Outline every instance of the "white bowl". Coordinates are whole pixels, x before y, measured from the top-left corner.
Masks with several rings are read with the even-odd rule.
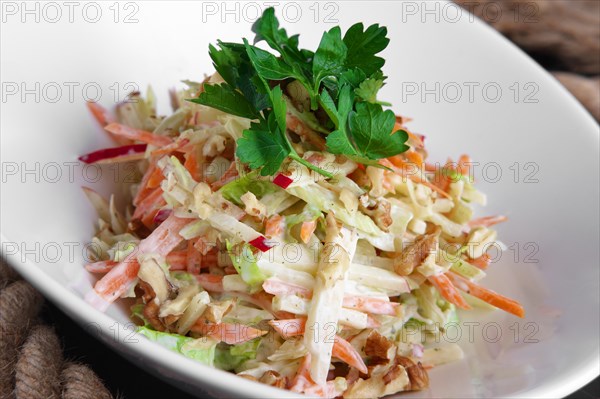
[[[424,2],[340,2],[318,3],[291,2],[277,10],[289,32],[300,33],[305,47],[315,47],[322,31],[340,23],[345,28],[357,21],[387,25],[392,42],[386,52],[385,73],[390,77],[381,97],[392,101],[397,112],[414,118],[412,129],[425,134],[432,159],[440,161],[466,153],[482,164],[476,173],[480,189],[488,194],[489,206],[479,214],[508,214],[511,220],[498,228],[507,248],[492,266],[485,284],[523,302],[528,314],[523,321],[501,312],[464,315],[460,329],[460,341],[467,355],[463,361],[431,370],[431,388],[414,397],[557,397],[567,395],[599,375],[599,259],[598,246],[599,138],[598,125],[554,79],[508,41],[452,4]],[[173,384],[197,394],[206,391],[219,396],[288,397],[292,394],[263,386],[193,362],[141,338],[127,329],[127,312],[115,305],[104,315],[81,300],[94,281],[83,269],[85,245],[93,234],[94,213],[79,187],[88,184],[107,195],[128,172],[102,168],[102,179],[94,184],[96,169],[75,164],[77,156],[110,143],[85,110],[84,100],[95,98],[105,105],[113,104],[133,88],[152,84],[159,99],[159,111],[168,112],[167,90],[183,79],[199,79],[213,70],[207,52],[208,43],[251,37],[250,26],[260,3],[182,2],[165,2],[93,3],[80,3],[72,9],[61,3],[27,3],[31,13],[24,12],[25,3],[4,3],[1,43],[2,94],[1,145],[2,167],[1,214],[2,252],[17,270],[55,304],[111,347]],[[481,323],[469,327],[467,320]]]

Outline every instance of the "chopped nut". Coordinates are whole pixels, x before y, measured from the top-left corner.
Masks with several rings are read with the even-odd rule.
[[[410,390],[416,391],[426,388],[430,382],[426,371],[420,363],[415,364],[410,358],[396,356],[396,345],[376,331],[371,331],[365,343],[364,352],[369,358],[369,378],[357,378],[358,374],[348,374],[348,381],[352,383],[349,388],[344,394],[344,398],[375,398],[390,395],[398,392]]]
[[[395,355],[396,351],[396,347],[391,340],[388,339],[375,330],[373,330],[369,335],[366,341],[364,351],[366,355],[373,359],[374,358],[383,359],[389,361],[393,359]]]
[[[377,378],[371,378],[366,379],[360,378],[357,380],[344,392],[343,397],[346,399],[354,399],[377,398],[381,397],[382,393],[385,389],[385,385],[381,377]]]
[[[243,203],[245,207],[245,212],[249,215],[263,218],[266,214],[266,206],[258,200],[256,196],[250,191],[242,195],[240,198]]]
[[[406,390],[410,383],[407,373],[403,367],[399,365],[394,365],[388,372],[380,372],[367,379],[360,378],[354,382],[344,394],[343,397],[347,399],[356,398],[356,399],[373,398],[378,398]]]
[[[410,359],[399,355],[396,359],[396,363],[400,365],[406,369],[410,383],[405,389],[414,391],[421,390],[429,386],[429,377],[426,371],[420,362],[416,364]]]
[[[385,385],[384,393],[380,396],[384,396],[407,390],[409,390],[411,385],[410,378],[408,374],[406,369],[401,365],[395,364],[390,369],[382,378]]]
[[[172,315],[172,314],[162,318],[162,319],[165,325],[166,326],[170,326],[176,322],[180,317],[180,315]]]
[[[395,258],[394,263],[394,269],[397,274],[404,276],[411,274],[416,267],[420,266],[429,254],[436,249],[440,232],[439,228],[434,233],[421,235],[416,238],[415,241],[403,249],[399,257]]]
[[[360,202],[362,202],[361,211],[370,216],[377,225],[385,232],[389,231],[389,228],[393,222],[391,215],[391,204],[387,200],[383,199],[378,199],[373,206],[364,206],[364,200]],[[361,196],[361,200],[363,199]]]
[[[146,304],[143,310],[143,315],[146,320],[152,325],[152,327],[158,331],[165,331],[166,329],[165,325],[161,321],[158,316],[160,308],[158,304],[153,300],[152,300]]]

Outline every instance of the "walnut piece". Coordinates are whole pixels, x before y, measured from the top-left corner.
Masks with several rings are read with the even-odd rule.
[[[391,340],[388,339],[375,330],[373,330],[369,335],[366,341],[364,349],[365,354],[370,357],[370,362],[381,359],[387,362],[391,361],[394,357],[396,352],[396,347]]]
[[[418,391],[428,387],[429,385],[429,377],[426,371],[420,362],[415,364],[411,359],[399,355],[396,359],[396,363],[401,366],[407,371],[408,377],[410,381],[410,385],[406,387],[406,390]]]
[[[415,241],[404,248],[399,256],[394,259],[394,269],[397,274],[404,276],[411,274],[416,267],[420,266],[429,254],[436,249],[440,232],[438,228],[434,233],[421,235],[416,238]]]

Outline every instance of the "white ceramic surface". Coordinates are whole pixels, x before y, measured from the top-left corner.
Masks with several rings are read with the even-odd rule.
[[[485,284],[522,301],[528,313],[524,321],[500,312],[464,315],[460,332],[466,360],[432,370],[431,389],[408,397],[557,397],[569,394],[599,374],[599,193],[599,127],[564,89],[528,57],[488,27],[445,2],[298,2],[285,5],[287,31],[301,34],[302,44],[311,49],[336,18],[344,28],[357,21],[387,25],[392,42],[385,53],[388,82],[380,98],[390,99],[396,112],[413,117],[412,129],[425,134],[432,159],[439,161],[466,152],[482,164],[476,173],[480,188],[489,195],[489,206],[479,214],[505,213],[512,219],[498,230],[507,248],[491,269]],[[92,184],[96,170],[70,164],[81,154],[109,144],[85,110],[83,88],[90,99],[98,97],[103,105],[111,105],[135,85],[143,89],[151,82],[159,99],[159,111],[168,112],[167,90],[183,79],[199,79],[212,69],[206,47],[217,39],[235,40],[248,35],[251,20],[262,2],[139,2],[79,4],[72,9],[60,2],[50,7],[38,2],[27,3],[32,12],[26,13],[21,2],[4,2],[0,41],[2,90],[1,127],[1,153],[2,169],[1,214],[2,252],[14,267],[52,301],[110,346],[171,383],[197,394],[208,391],[220,396],[287,397],[291,395],[196,363],[151,343],[126,330],[127,313],[115,305],[104,315],[81,300],[93,280],[82,270],[84,247],[93,233],[94,215],[79,187],[86,184],[108,194],[125,174],[104,167],[101,181]],[[469,319],[482,323],[472,328],[475,343],[469,343]]]

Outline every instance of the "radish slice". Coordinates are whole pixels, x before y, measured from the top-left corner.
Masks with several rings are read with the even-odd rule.
[[[260,236],[256,238],[250,241],[249,240],[249,244],[253,246],[263,252],[265,252],[271,249],[272,247],[264,236]]]
[[[165,220],[171,215],[172,211],[171,209],[160,209],[156,214],[154,217],[153,222],[157,224],[161,223]]]
[[[103,163],[123,162],[142,159],[145,153],[147,145],[145,144],[136,144],[132,145],[128,145],[103,149],[95,151],[77,158],[86,164]]]
[[[284,189],[286,189],[293,183],[293,179],[287,176],[280,173],[274,178],[273,183],[279,186]]]

